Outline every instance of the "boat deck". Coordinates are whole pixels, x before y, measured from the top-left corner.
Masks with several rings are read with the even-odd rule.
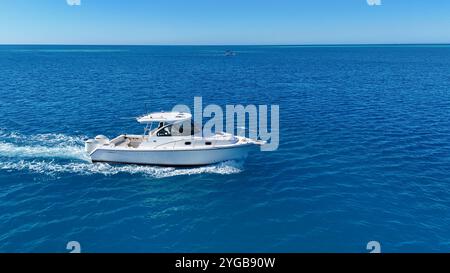
[[[109,143],[114,144],[114,147],[122,147],[127,148],[125,147],[132,148],[138,148],[143,141],[145,140],[143,136],[133,135],[121,135],[114,139]]]

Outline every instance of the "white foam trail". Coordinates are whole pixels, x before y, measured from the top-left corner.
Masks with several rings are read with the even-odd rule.
[[[0,156],[13,157],[30,157],[37,158],[35,157],[56,158],[62,158],[73,159],[88,160],[88,158],[84,151],[82,147],[70,146],[53,147],[37,146],[20,146],[10,143],[6,143],[0,142]]]
[[[98,163],[94,164],[88,163],[70,163],[64,164],[51,161],[31,161],[21,160],[16,162],[0,162],[0,170],[11,170],[22,171],[24,170],[36,173],[50,175],[54,176],[59,174],[68,173],[83,175],[89,175],[100,174],[108,176],[124,173],[127,174],[138,174],[158,178],[163,178],[184,175],[191,175],[208,173],[209,174],[234,174],[242,171],[242,163],[231,161],[209,166],[192,168],[180,168],[168,167],[148,166],[126,165],[111,165],[104,163]]]
[[[5,132],[4,130],[0,130],[0,140],[6,140],[4,141],[0,141],[0,156],[18,158],[54,158],[77,159],[85,161],[89,160],[88,156],[85,154],[83,146],[83,136],[69,136],[62,134],[40,134],[28,136],[15,132]]]
[[[24,142],[29,144],[34,142],[34,144],[39,143],[45,145],[53,144],[76,145],[83,145],[83,139],[88,138],[85,136],[69,136],[62,134],[56,134],[52,133],[44,134],[39,134],[28,136],[20,133],[14,132],[8,132],[0,128],[0,138],[12,142]]]

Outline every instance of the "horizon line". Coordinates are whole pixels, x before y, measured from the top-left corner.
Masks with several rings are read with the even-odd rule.
[[[50,43],[0,43],[0,46],[306,46],[304,47],[311,46],[391,46],[414,45],[450,45],[450,42],[432,42],[428,43],[314,43],[294,44],[296,43],[288,44],[290,43],[282,44],[263,44],[265,43],[257,44],[193,44],[135,44],[131,43],[129,44],[125,44],[91,43]]]

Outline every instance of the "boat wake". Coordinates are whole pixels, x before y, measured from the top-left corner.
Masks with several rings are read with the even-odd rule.
[[[241,172],[243,168],[243,162],[230,161],[208,166],[185,168],[164,167],[154,166],[122,165],[112,165],[104,163],[98,163],[92,164],[84,151],[84,136],[69,136],[61,134],[40,134],[28,136],[17,133],[10,133],[0,130],[0,170],[7,171],[24,171],[53,176],[64,174],[93,175],[103,175],[108,176],[120,174],[126,174],[141,175],[158,178],[163,178],[182,175],[208,174],[233,174]]]
[[[0,162],[0,170],[7,170],[26,171],[53,176],[67,173],[71,174],[88,175],[101,174],[107,176],[121,174],[138,174],[158,178],[165,178],[174,176],[202,174],[206,173],[213,174],[234,174],[242,171],[242,163],[231,161],[203,167],[182,168],[151,166],[125,165],[111,165],[104,163],[97,163],[93,164],[89,163],[60,163],[53,161],[34,161],[18,160],[20,161]]]
[[[14,132],[10,133],[0,130],[0,157],[17,158],[44,158],[75,159],[85,161],[89,161],[89,157],[84,153],[83,142],[84,136],[68,136],[61,134],[40,134],[28,136]]]
[[[82,147],[68,146],[53,147],[39,146],[20,146],[15,144],[9,143],[0,142],[0,156],[10,157],[31,158],[62,158],[73,159],[88,160],[88,158],[85,154]]]

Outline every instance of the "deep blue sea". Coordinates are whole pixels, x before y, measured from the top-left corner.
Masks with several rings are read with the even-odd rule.
[[[83,252],[366,252],[367,241],[380,241],[382,252],[450,252],[450,45],[417,46],[47,46],[0,46],[0,252],[66,252],[67,241],[79,241]],[[229,162],[199,168],[177,168],[123,165],[91,164],[83,151],[83,138],[104,134],[111,138],[122,133],[142,133],[142,126],[132,118],[145,112],[145,103],[154,111],[169,110],[178,103],[193,105],[194,96],[203,96],[203,104],[278,104],[280,108],[280,146],[277,151],[252,153],[245,162]],[[224,56],[225,50],[233,50],[237,56]]]

